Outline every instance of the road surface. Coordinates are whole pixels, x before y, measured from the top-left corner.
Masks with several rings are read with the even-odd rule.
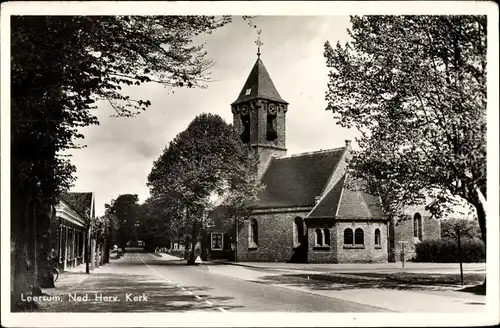
[[[81,283],[54,289],[50,295],[60,295],[59,299],[55,297],[44,304],[43,311],[56,312],[160,312],[183,311],[216,311],[220,312],[235,311],[324,312],[379,312],[388,310],[381,308],[290,289],[288,288],[258,281],[257,276],[263,274],[247,268],[221,264],[204,264],[197,266],[187,266],[185,261],[168,256],[161,257],[135,249],[130,249],[123,257],[99,268]]]

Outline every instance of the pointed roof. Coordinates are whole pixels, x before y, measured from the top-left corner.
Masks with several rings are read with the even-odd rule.
[[[345,147],[309,153],[304,153],[287,157],[277,158],[273,158],[270,163],[261,180],[265,187],[258,195],[259,199],[255,205],[256,208],[288,207],[303,206],[314,206],[316,197],[320,196],[338,162],[340,161]]]
[[[308,216],[311,217],[334,217],[340,202],[344,186],[345,174],[326,195],[311,212]]]
[[[356,180],[352,180],[348,183],[348,178],[345,174],[338,182],[311,212],[307,217],[336,217],[339,219],[362,218],[367,218],[376,219],[385,218],[380,202],[377,196],[371,195],[361,190],[362,181]]]
[[[339,205],[337,214],[340,219],[348,219],[353,217],[374,218],[385,218],[380,202],[378,197],[374,196],[362,191],[358,186],[353,187],[345,187],[343,191],[341,201]],[[355,184],[361,184],[361,182],[355,182]]]
[[[283,103],[288,104],[285,100],[282,99],[274,85],[274,84],[261,59],[259,56],[251,71],[236,101],[231,104],[233,105],[250,100],[257,99],[262,99],[271,100]]]

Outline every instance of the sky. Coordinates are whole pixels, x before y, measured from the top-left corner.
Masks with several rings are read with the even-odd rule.
[[[212,82],[207,83],[207,89],[175,89],[174,93],[160,85],[146,84],[127,92],[153,102],[147,111],[134,118],[122,118],[110,117],[115,112],[103,101],[95,113],[101,125],[88,127],[81,130],[85,137],[82,143],[87,146],[74,152],[71,160],[77,169],[75,187],[70,191],[94,191],[96,201],[96,215],[104,215],[104,205],[122,194],[138,194],[141,203],[150,195],[146,183],[154,161],[159,157],[168,143],[179,133],[183,131],[194,117],[202,113],[218,114],[232,124],[231,103],[237,98],[257,58],[257,31],[240,17],[233,17],[232,23],[200,38],[195,42],[205,42],[208,55],[215,63],[211,71]],[[261,57],[279,93],[289,104],[287,115],[286,140],[289,155],[343,146],[346,138],[354,140],[358,131],[345,129],[336,124],[331,112],[326,111],[325,92],[327,88],[328,72],[323,54],[325,41],[335,44],[339,41],[343,44],[348,40],[349,16],[259,16],[251,19],[258,29],[262,29],[261,38],[262,43]]]

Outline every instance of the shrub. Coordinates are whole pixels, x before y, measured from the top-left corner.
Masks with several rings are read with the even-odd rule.
[[[481,239],[481,233],[479,225],[477,220],[473,220],[461,218],[449,218],[441,220],[441,238],[449,240],[457,240],[457,235],[456,230],[459,229],[461,230],[461,237],[465,239],[466,237],[471,239],[476,238]]]
[[[430,240],[428,241],[424,241],[416,245],[415,251],[416,253],[415,262],[430,262],[453,263],[459,262],[458,246],[457,241],[449,240]],[[462,257],[462,261],[471,263],[474,262],[484,262],[486,258],[486,252],[484,243],[479,239],[473,239],[465,238],[461,241]]]

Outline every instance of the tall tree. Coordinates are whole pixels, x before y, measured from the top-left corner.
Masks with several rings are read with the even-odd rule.
[[[193,263],[195,258],[195,247],[205,223],[207,210],[213,207],[213,198],[222,197],[226,206],[230,206],[235,216],[248,210],[248,207],[255,198],[260,185],[254,174],[256,162],[255,158],[249,149],[240,142],[231,124],[226,123],[220,116],[209,114],[201,114],[192,121],[186,130],[177,135],[154,164],[151,172],[148,177],[148,184],[153,198],[161,200],[177,209],[172,218],[179,231],[182,227],[189,233],[192,246],[188,263]]]
[[[105,234],[106,238],[107,246],[108,250],[112,249],[113,245],[117,244],[118,240],[119,223],[114,210],[110,204],[105,204],[105,214],[101,219],[102,225],[105,229],[102,229],[101,233]],[[109,261],[109,253],[105,255],[107,255]],[[112,205],[115,200],[112,200]]]
[[[139,239],[145,242],[144,248],[149,251],[154,251],[158,246],[165,247],[170,235],[169,222],[169,207],[164,207],[157,203],[152,198],[148,198],[140,207],[138,218],[139,228],[138,233]]]
[[[80,127],[99,123],[92,113],[98,99],[108,102],[119,116],[132,116],[151,105],[148,99],[132,99],[123,92],[123,87],[151,82],[160,83],[167,87],[202,87],[212,63],[206,59],[203,45],[199,46],[192,43],[193,38],[202,33],[208,33],[230,21],[229,17],[197,16],[13,16],[11,20],[11,95],[12,131],[11,144],[11,217],[12,275],[11,292],[13,310],[19,309],[21,293],[28,294],[38,287],[37,274],[38,267],[44,267],[44,256],[36,251],[47,232],[50,219],[48,214],[61,193],[72,185],[75,168],[61,153],[67,149],[76,147],[75,140],[84,137],[77,131]]]
[[[330,71],[326,98],[329,110],[343,127],[356,127],[362,134],[358,140],[360,151],[354,152],[350,167],[353,175],[365,179],[368,191],[380,193],[385,199],[386,210],[392,211],[401,204],[412,203],[431,193],[436,198],[429,209],[438,216],[444,211],[451,210],[448,204],[458,197],[464,199],[476,209],[482,240],[486,241],[486,36],[486,16],[353,16],[349,33],[352,40],[343,46],[339,44],[334,48],[326,41],[324,54]]]
[[[138,194],[124,194],[118,196],[116,200],[112,200],[107,212],[110,215],[116,217],[117,233],[117,242],[119,247],[125,249],[127,242],[135,239],[135,226],[138,221],[140,205],[138,203]]]

